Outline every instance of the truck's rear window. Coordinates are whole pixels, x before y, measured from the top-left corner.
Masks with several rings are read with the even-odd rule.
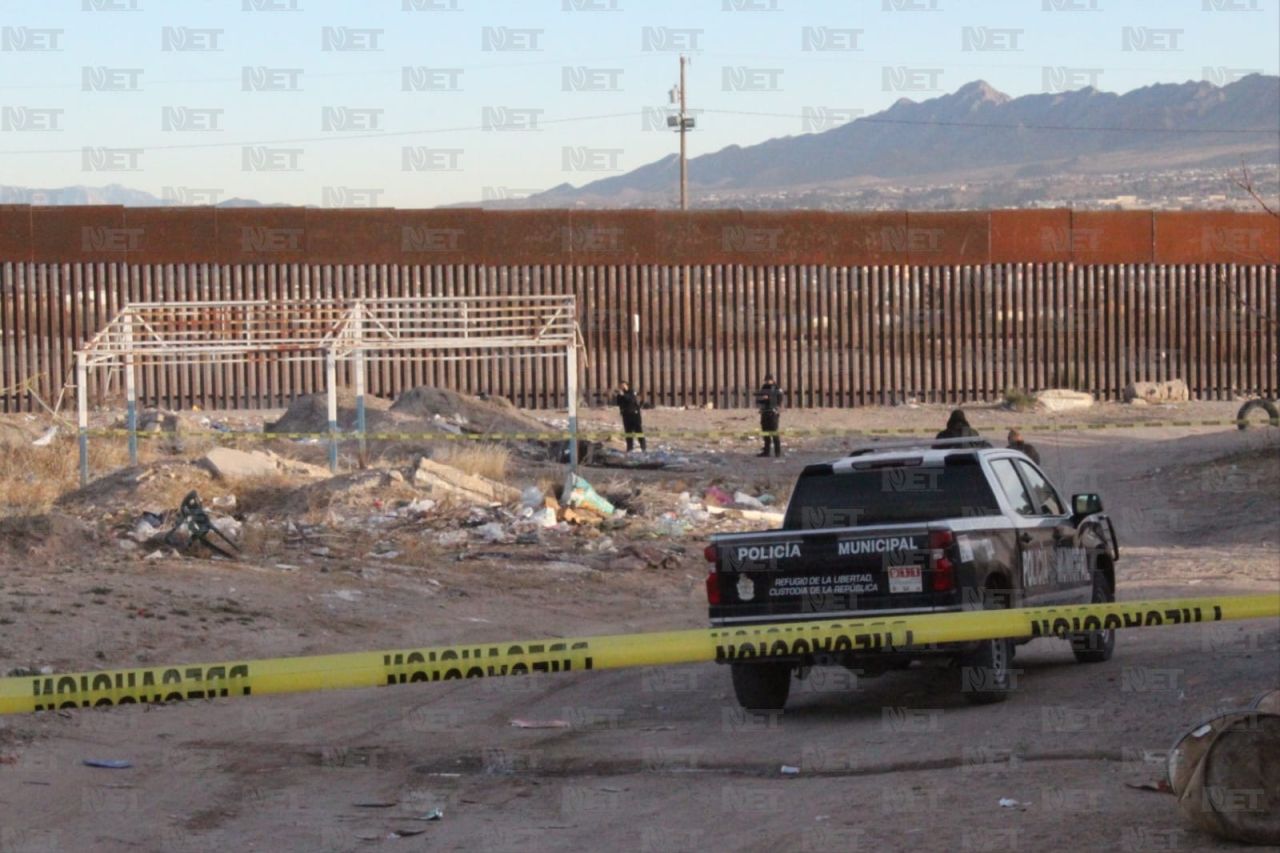
[[[812,473],[801,477],[790,501],[784,522],[784,529],[804,530],[838,527],[923,522],[953,518],[999,514],[997,503],[981,468],[975,460],[969,464],[898,466],[843,473]]]

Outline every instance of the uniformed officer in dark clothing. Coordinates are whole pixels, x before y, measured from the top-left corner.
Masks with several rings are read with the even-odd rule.
[[[772,456],[781,457],[782,453],[779,433],[780,413],[782,402],[782,393],[776,384],[772,375],[765,375],[764,383],[756,395],[756,403],[760,413],[761,432],[763,433],[763,449],[759,456],[766,457]]]
[[[1014,428],[1008,432],[1008,448],[1016,450],[1021,452],[1037,464],[1040,464],[1040,458],[1038,452],[1034,446],[1024,441],[1020,429]]]
[[[965,413],[960,409],[956,409],[951,412],[945,429],[939,432],[934,438],[939,439],[949,439],[969,437],[980,438],[979,434],[968,422]],[[943,446],[952,448],[969,446],[965,444]]]
[[[622,382],[614,399],[614,403],[619,409],[622,419],[625,436],[627,451],[631,452],[637,439],[642,453],[647,449],[642,424],[641,405],[635,393],[627,382]]]

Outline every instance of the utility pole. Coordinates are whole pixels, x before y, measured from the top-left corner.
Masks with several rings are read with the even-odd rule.
[[[669,95],[671,103],[678,103],[679,108],[677,116],[668,116],[668,126],[676,129],[680,136],[679,170],[680,178],[680,210],[687,210],[687,176],[686,133],[695,126],[695,120],[687,114],[686,91],[686,66],[689,60],[682,54],[679,58],[680,68],[678,85],[670,91]]]

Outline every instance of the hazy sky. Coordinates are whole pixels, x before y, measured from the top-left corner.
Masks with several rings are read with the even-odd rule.
[[[1280,0],[647,0],[29,0],[0,0],[0,184],[47,187],[117,183],[198,204],[241,195],[269,202],[415,207],[461,202],[585,182],[642,165],[677,150],[664,114],[682,50],[691,56],[687,92],[699,126],[690,137],[690,156],[779,136],[815,131],[885,108],[898,98],[929,99],[980,77],[1013,96],[1087,85],[1118,92],[1154,83],[1209,79],[1220,84],[1252,70],[1276,75],[1280,63]]]

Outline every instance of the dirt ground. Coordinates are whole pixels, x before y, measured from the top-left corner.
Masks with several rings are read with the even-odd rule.
[[[1166,749],[1199,721],[1279,684],[1280,623],[1261,621],[1121,632],[1112,662],[1077,666],[1066,643],[1042,639],[1017,650],[1017,692],[1005,703],[977,708],[962,701],[952,672],[916,668],[871,678],[825,669],[796,684],[785,715],[748,715],[737,709],[726,669],[708,664],[0,718],[0,851],[407,850],[829,850],[1234,849],[1181,823],[1173,797],[1132,787],[1162,779]],[[406,514],[414,486],[384,474],[404,461],[375,453],[375,472],[307,483],[287,478],[226,484],[188,463],[205,446],[191,439],[178,454],[147,449],[147,477],[117,472],[28,514],[10,504],[0,516],[0,669],[52,667],[55,671],[409,647],[436,644],[705,626],[702,547],[709,532],[760,525],[724,516],[688,520],[680,492],[699,500],[709,485],[784,498],[804,463],[837,457],[866,428],[941,428],[947,409],[926,406],[784,413],[783,428],[848,430],[848,436],[787,439],[784,459],[757,459],[754,439],[663,439],[664,430],[750,430],[751,412],[658,410],[644,413],[651,444],[688,458],[679,470],[583,469],[584,477],[630,511],[620,525],[515,533],[519,518],[460,507]],[[1082,414],[1018,413],[971,407],[974,426],[998,438],[1019,423],[1064,492],[1099,491],[1116,522],[1123,550],[1117,576],[1120,599],[1280,592],[1280,429],[1213,426],[1054,431],[1060,424],[1230,419],[1239,403],[1197,403],[1168,407],[1098,406]],[[120,543],[140,512],[174,503],[190,487],[209,500],[234,494],[244,529],[244,557],[233,562]],[[516,454],[505,478],[515,488],[558,482],[562,467]],[[323,447],[278,441],[270,447],[317,462]],[[476,538],[477,525],[497,519],[514,533],[497,541]],[[617,429],[612,412],[586,412],[586,428]],[[83,759],[126,759],[133,767],[115,770],[84,767]],[[74,455],[74,444],[60,437],[48,452]],[[238,428],[277,417],[235,414]],[[47,424],[14,418],[33,437]],[[520,728],[513,719],[558,727]]]

